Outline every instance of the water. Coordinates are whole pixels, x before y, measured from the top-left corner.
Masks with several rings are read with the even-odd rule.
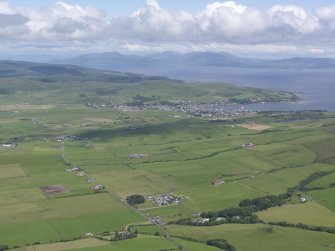
[[[191,67],[165,68],[159,67],[155,68],[151,68],[131,69],[135,72],[152,75],[162,75],[177,79],[210,82],[224,82],[244,86],[264,88],[292,91],[302,98],[302,101],[294,103],[261,104],[245,105],[246,109],[256,111],[287,111],[310,110],[322,110],[335,111],[335,70],[298,70],[276,69],[261,69],[239,68],[213,67]]]

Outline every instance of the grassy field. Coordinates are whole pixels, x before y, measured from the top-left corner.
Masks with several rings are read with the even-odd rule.
[[[19,251],[62,251],[76,249],[86,248],[88,247],[93,248],[97,248],[103,246],[108,246],[110,242],[103,241],[93,238],[86,238],[88,239],[84,239],[72,241],[57,243],[56,243],[37,245],[26,247],[14,249],[12,250]]]
[[[171,233],[177,236],[186,236],[203,240],[222,238],[227,240],[240,251],[261,251],[272,250],[276,251],[285,250],[305,251],[312,250],[333,250],[334,240],[334,235],[291,228],[275,227],[273,232],[269,233],[265,230],[268,226],[259,224],[249,225],[228,225],[224,225],[215,227],[196,227],[174,226],[168,226]]]
[[[291,204],[285,205],[281,207],[273,208],[258,213],[258,216],[263,220],[267,222],[275,222],[286,221],[290,223],[301,223],[313,226],[328,226],[332,227],[335,226],[335,213],[315,202],[306,202],[308,203],[296,204]]]
[[[319,190],[309,191],[308,194],[312,198],[319,203],[329,209],[335,212],[335,187],[327,189],[321,190]]]

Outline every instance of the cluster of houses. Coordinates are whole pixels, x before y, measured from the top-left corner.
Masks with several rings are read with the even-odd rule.
[[[147,199],[152,202],[159,206],[165,206],[175,204],[180,204],[182,201],[182,199],[183,198],[174,196],[170,193],[171,194],[164,194],[153,196],[147,196]]]
[[[151,223],[160,225],[164,225],[165,224],[159,216],[153,216],[155,217],[150,217],[149,220]]]
[[[204,224],[210,221],[210,219],[208,218],[198,218],[196,219],[192,222],[199,224]],[[214,220],[218,222],[226,220],[226,218],[222,217],[218,217]],[[239,219],[239,216],[235,216],[236,219]]]
[[[60,142],[71,141],[75,142],[86,141],[88,140],[88,138],[76,136],[75,135],[71,135],[65,136],[67,135],[61,135],[63,136],[59,136],[52,138],[45,138],[43,139],[47,142],[52,141]]]

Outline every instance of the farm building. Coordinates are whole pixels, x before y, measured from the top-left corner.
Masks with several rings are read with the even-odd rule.
[[[254,143],[244,143],[246,144],[242,144],[241,147],[246,148],[250,148],[256,145],[252,144]]]
[[[92,186],[92,190],[96,191],[100,191],[104,189],[105,187],[103,185],[99,184],[97,185],[93,187]]]

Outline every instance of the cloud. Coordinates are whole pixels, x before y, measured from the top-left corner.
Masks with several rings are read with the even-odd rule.
[[[223,39],[227,37],[245,37],[263,30],[266,26],[266,18],[260,11],[253,9],[249,8],[246,6],[237,4],[233,1],[223,2],[224,3],[217,2],[207,5],[207,7],[196,16],[197,22],[203,35],[206,35],[212,37],[222,38]]]
[[[128,39],[147,42],[156,41],[170,41],[217,42],[247,44],[306,41],[314,37],[327,37],[329,32],[329,27],[335,27],[335,20],[333,20],[332,10],[326,9],[321,9],[317,10],[318,15],[310,15],[303,8],[293,5],[276,5],[272,7],[267,11],[263,11],[239,4],[234,1],[216,2],[207,5],[204,9],[197,13],[191,13],[183,11],[174,11],[161,8],[157,1],[151,0],[146,2],[148,3],[137,11],[131,16],[118,17],[114,18],[110,21],[110,30],[112,37],[120,39]],[[332,24],[328,25],[330,22],[325,19],[332,19]]]
[[[332,31],[334,31],[335,29],[335,5],[331,6],[326,6],[317,8],[315,12],[320,22],[328,29]]]
[[[304,34],[308,34],[317,31],[321,26],[318,20],[315,16],[309,16],[305,11],[305,10],[298,6],[292,5],[286,5],[284,6],[276,5],[268,10],[268,14],[270,18],[270,25],[274,27],[278,27],[287,25],[297,32]]]
[[[0,13],[5,14],[13,14],[13,12],[10,7],[9,3],[6,1],[0,1]]]
[[[115,18],[111,20],[110,30],[112,35],[117,38],[138,39],[148,41],[177,40],[182,40],[191,35],[193,38],[195,30],[195,22],[194,18],[191,14],[184,11],[171,11],[160,8],[159,4],[154,0],[149,0],[146,5],[142,7],[131,16],[125,17]]]
[[[197,49],[206,48],[210,50],[223,48],[227,45],[235,45],[235,49],[242,47],[268,51],[283,48],[289,51],[300,46],[312,53],[323,53],[335,43],[335,6],[325,6],[317,8],[314,13],[309,13],[299,6],[293,5],[276,5],[265,11],[249,7],[234,1],[220,1],[209,4],[197,13],[193,13],[181,10],[170,10],[162,8],[157,0],[147,0],[146,4],[129,16],[108,17],[103,11],[93,8],[59,1],[48,7],[42,8],[33,8],[13,6],[8,1],[0,1],[0,43],[9,40],[19,42],[30,41],[34,43],[59,43],[67,41],[67,46],[72,43],[74,49],[79,41],[81,45],[85,43],[90,46],[97,44],[123,44],[119,47],[131,50],[145,51],[151,48],[188,48]],[[209,46],[214,44],[223,46]]]
[[[105,13],[94,8],[88,7],[82,7],[78,5],[71,5],[64,2],[57,2],[49,8],[38,9],[24,8],[13,9],[7,2],[0,2],[0,19],[1,23],[10,24],[14,25],[14,18],[17,25],[21,24],[21,28],[28,32],[14,34],[8,30],[1,32],[3,36],[7,36],[8,39],[27,40],[73,40],[95,38],[100,38],[107,28],[109,22],[105,20]],[[13,13],[11,14],[3,14],[5,13]]]
[[[9,26],[13,26],[24,25],[29,19],[26,17],[19,14],[0,14],[0,26],[1,28]]]

